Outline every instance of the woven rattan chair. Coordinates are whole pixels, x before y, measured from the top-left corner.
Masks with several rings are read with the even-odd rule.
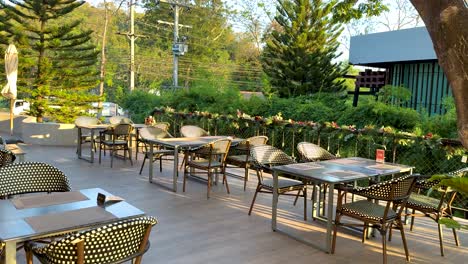
[[[304,162],[310,162],[321,161],[325,160],[336,159],[337,157],[321,147],[315,144],[307,142],[301,142],[297,144],[297,149],[300,155],[301,161]]]
[[[337,229],[338,226],[363,226],[363,233],[362,242],[364,243],[369,226],[376,228],[380,233],[382,237],[383,253],[383,263],[387,263],[387,252],[386,248],[387,232],[390,229],[395,228],[400,230],[402,238],[407,261],[410,261],[410,258],[405,237],[403,223],[401,219],[401,215],[414,184],[415,178],[411,176],[402,176],[402,177],[384,182],[365,187],[348,190],[356,194],[367,198],[368,199],[342,204],[346,193],[340,189],[338,193],[338,201],[336,211],[336,215],[334,227],[332,249],[331,254],[335,252]],[[364,224],[348,223],[341,222],[342,216],[346,216],[364,222]],[[373,200],[385,201],[385,205],[376,204]]]
[[[81,264],[88,263],[111,264],[121,263],[132,260],[136,264],[140,264],[142,259],[143,254],[147,252],[150,246],[148,239],[152,228],[158,221],[152,217],[140,217],[140,218],[125,220],[98,227],[92,229],[70,234],[63,238],[45,245],[33,242],[29,242],[25,244],[27,263],[33,264],[33,254],[42,264],[53,264],[74,263]]]
[[[236,167],[244,168],[244,192],[246,189],[246,184],[249,178],[249,170],[252,160],[250,154],[250,147],[258,145],[265,145],[269,138],[265,136],[255,136],[249,138],[242,142],[238,144],[235,148],[231,148],[230,153],[227,157],[226,164],[231,165],[238,166]],[[235,153],[231,155],[232,151]]]
[[[31,193],[49,192],[66,192],[71,190],[67,176],[60,170],[48,164],[36,162],[27,162],[23,163],[14,163],[0,168],[0,199],[7,199],[15,195]]]
[[[133,122],[130,118],[123,116],[113,116],[109,118],[109,123],[113,125],[122,124],[133,124]]]
[[[312,143],[306,142],[300,142],[297,146],[297,150],[298,150],[301,162],[314,162],[327,160],[336,159],[337,157],[318,145]],[[318,185],[319,189],[319,194],[321,194],[323,200],[325,204],[325,202],[327,191],[327,184],[321,184],[323,185]],[[311,198],[315,206],[315,202],[316,203],[315,199],[317,186],[315,183],[310,183],[314,185],[313,192]],[[325,206],[323,206],[322,213],[324,216],[325,212]],[[296,199],[297,200],[298,196]],[[320,197],[319,200],[320,202]]]
[[[161,129],[167,132],[169,131],[170,124],[167,122],[158,122],[152,125],[153,127]]]
[[[11,150],[5,149],[0,149],[0,167],[1,167],[5,166],[14,162],[16,158],[15,154],[10,151]]]
[[[160,172],[162,172],[162,158],[165,156],[174,156],[174,151],[160,148],[153,150],[153,155],[151,158],[148,145],[147,140],[170,137],[169,136],[168,132],[156,127],[146,127],[141,129],[139,133],[142,141],[144,144],[144,158],[140,170],[139,174],[141,175],[143,169],[145,164],[146,159],[150,159],[150,162],[153,162],[159,159],[160,163]]]
[[[271,168],[275,166],[291,164],[295,163],[294,159],[289,156],[281,150],[269,145],[258,145],[250,148],[250,153],[253,163],[253,168],[255,168],[258,180],[257,187],[248,214],[250,216],[258,193],[273,193],[273,179],[263,177],[263,172],[271,173],[272,172]],[[279,185],[278,194],[281,195],[287,195],[300,196],[304,197],[304,219],[307,220],[307,210],[306,203],[307,191],[306,184],[300,181],[283,177],[278,177],[278,187]],[[291,191],[297,191],[297,194],[290,194]]]
[[[196,169],[206,171],[207,177],[207,198],[210,198],[210,194],[211,186],[213,182],[213,173],[217,174],[217,173],[221,172],[223,176],[223,183],[225,183],[228,195],[230,192],[226,176],[226,171],[225,169],[226,165],[225,161],[231,144],[231,138],[226,138],[224,139],[216,140],[198,148],[187,151],[185,154],[184,163],[185,161],[184,171],[183,190],[185,193],[186,185],[186,180],[190,169]],[[189,157],[193,157],[195,154],[199,159],[193,159],[189,160]]]
[[[187,126],[183,126],[180,128],[180,132],[183,137],[200,137],[209,136],[209,132],[208,132],[201,128],[197,126],[189,125],[185,125]]]
[[[439,219],[446,218],[453,219],[451,205],[455,198],[457,193],[449,188],[442,187],[432,190],[435,187],[441,182],[439,181],[428,181],[429,176],[419,176],[415,185],[416,192],[412,193],[406,204],[407,208],[412,210],[411,216],[411,220],[410,231],[412,231],[414,226],[414,218],[419,216],[428,217],[434,220],[438,226],[440,249],[441,255],[444,256],[443,235],[443,231],[442,229],[443,225],[439,224]],[[449,173],[449,175],[456,176],[460,176],[465,173],[468,173],[468,167],[460,170]],[[451,228],[453,233],[456,246],[460,245],[458,237],[455,228]],[[428,195],[434,191],[437,191],[440,198],[435,198]],[[427,195],[420,192],[427,192]],[[421,213],[416,213],[417,211]]]
[[[94,117],[84,116],[80,116],[75,119],[75,125],[77,126],[81,126],[96,125],[100,124],[100,120]],[[82,133],[79,144],[82,144],[88,142],[92,142],[91,135],[90,131],[86,133]],[[96,152],[96,144],[94,144],[93,147]],[[78,148],[77,151],[78,153]]]
[[[127,152],[131,165],[133,166],[131,155],[131,151],[129,146],[129,142],[131,135],[130,135],[133,128],[131,124],[122,123],[114,126],[112,126],[105,130],[100,132],[99,157],[99,165],[101,162],[101,152],[103,148],[105,152],[106,148],[110,149],[111,153],[111,169],[113,166],[113,158],[118,150],[124,150],[124,159],[126,159]]]

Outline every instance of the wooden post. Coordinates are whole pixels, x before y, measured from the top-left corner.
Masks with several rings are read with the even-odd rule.
[[[15,99],[10,99],[10,135],[13,136],[13,132],[14,124],[13,122],[14,116],[13,114],[14,106]]]

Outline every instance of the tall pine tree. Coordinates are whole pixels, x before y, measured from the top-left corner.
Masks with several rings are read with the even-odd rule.
[[[339,44],[337,39],[341,32],[341,24],[333,19],[333,8],[337,1],[307,0],[277,0],[277,13],[275,20],[278,25],[268,37],[265,49],[262,55],[262,63],[265,73],[269,76],[272,87],[282,97],[289,97],[320,92],[336,92],[344,89],[343,81],[338,79],[346,73],[346,67],[342,67],[341,63],[335,61],[340,55],[337,51]]]
[[[80,30],[81,21],[67,19],[67,16],[86,1],[70,0],[12,0],[6,1],[0,0],[0,8],[6,13],[0,20],[0,32],[3,36],[0,41],[7,41],[19,45],[20,58],[23,57],[20,71],[22,82],[23,91],[32,96],[33,102],[31,113],[36,116],[38,122],[42,122],[44,116],[50,114],[56,121],[70,121],[78,114],[89,106],[91,101],[96,101],[96,96],[91,95],[89,90],[97,85],[97,52],[91,42],[92,31],[84,31]],[[48,107],[52,104],[61,107]]]

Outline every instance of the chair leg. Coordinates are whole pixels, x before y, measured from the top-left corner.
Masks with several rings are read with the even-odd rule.
[[[337,226],[339,225],[341,216],[339,212],[337,212],[336,215],[335,222],[333,226],[333,234],[332,243],[331,254],[334,254],[335,252],[336,241],[337,233]]]
[[[414,222],[415,216],[414,217],[415,212],[415,208],[414,210],[413,208],[412,213],[410,227],[410,231],[413,231]]]
[[[303,192],[304,202],[304,221],[307,221],[307,185],[304,185],[303,191],[301,192]]]
[[[131,151],[131,147],[130,149],[127,145],[125,148],[127,149],[129,159],[130,161],[132,167],[133,165],[132,156]]]
[[[386,264],[387,262],[387,248],[386,244],[387,240],[387,231],[386,229],[382,229],[380,233],[381,233],[382,238],[382,242],[383,258],[383,264]],[[385,228],[385,226],[381,227],[384,228]]]
[[[259,184],[258,184],[253,198],[248,214],[249,215],[251,215],[251,213],[253,209],[254,204],[258,193],[261,189],[261,185]]]
[[[27,264],[33,264],[33,254],[31,250],[26,250],[25,248],[26,256],[26,260]]]
[[[99,149],[99,164],[101,164],[101,153],[102,147],[100,144]]]
[[[367,239],[368,228],[369,226],[367,222],[364,222],[363,232],[362,239],[362,243],[365,243],[366,237]]]
[[[444,256],[444,252],[443,239],[443,234],[442,225],[438,223],[436,224],[438,224],[439,240],[440,244],[440,248],[441,256]]]
[[[112,146],[110,155],[111,159],[111,169],[113,166],[113,158],[115,154],[115,150],[116,152],[115,147],[116,146]]]
[[[249,176],[249,170],[248,166],[245,167],[244,182],[244,191],[246,190],[246,186]]]
[[[403,223],[402,223],[400,219],[397,223],[397,226],[400,230],[401,235],[405,252],[406,258],[406,259],[409,263],[410,259],[410,257],[407,244],[406,238],[405,236]]]
[[[141,175],[143,169],[145,164],[146,158],[147,160],[147,155],[145,155],[141,166],[139,174]]]
[[[461,245],[460,244],[458,236],[456,232],[456,229],[453,228],[452,231],[453,231],[455,243],[457,247]]]
[[[164,156],[160,156],[159,159],[160,171],[162,174],[162,157]]]
[[[227,193],[230,194],[230,191],[226,175],[226,170],[225,168],[221,171],[223,171],[223,182],[225,182],[226,186]]]
[[[187,166],[184,166],[184,170],[183,183],[183,192],[185,192],[186,188],[186,182],[188,170],[187,171]]]
[[[298,200],[299,196],[300,198],[301,191],[300,189],[295,197],[295,199],[293,204],[295,207]]]
[[[389,241],[391,241],[392,237],[392,225],[390,225],[389,228],[388,233],[389,231],[388,240]]]
[[[212,177],[211,170],[208,170],[208,174],[207,189],[207,199],[211,198],[210,197],[211,183],[212,180],[211,177]]]

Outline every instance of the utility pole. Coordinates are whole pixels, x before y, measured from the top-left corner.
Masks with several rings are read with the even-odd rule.
[[[135,40],[139,37],[146,37],[143,35],[136,35],[135,32],[134,25],[134,21],[135,5],[134,0],[130,0],[128,6],[129,4],[129,12],[130,20],[129,24],[130,32],[125,33],[119,32],[115,33],[119,35],[124,35],[128,37],[130,41],[130,79],[129,81],[130,91],[133,91],[135,88]]]
[[[162,21],[158,21],[158,23],[173,25],[174,27],[174,41],[172,50],[173,52],[173,82],[174,90],[178,88],[178,65],[179,59],[178,61],[179,56],[183,55],[187,52],[188,48],[186,44],[179,41],[179,27],[193,28],[191,26],[183,25],[179,24],[179,15],[180,7],[184,7],[189,8],[189,6],[178,2],[178,0],[160,0],[156,3],[164,3],[169,4],[173,7],[174,11],[174,23]]]
[[[179,30],[179,6],[180,5],[176,4],[174,6],[174,43],[178,43],[179,38],[178,34]],[[173,72],[173,81],[174,89],[177,89],[178,87],[178,56],[174,51],[174,56],[173,61],[174,59]]]
[[[129,10],[130,12],[130,32],[129,36],[130,40],[130,47],[131,51],[130,58],[130,91],[133,91],[135,87],[135,42],[134,21],[134,5],[133,0],[130,0],[129,4],[130,6]]]

